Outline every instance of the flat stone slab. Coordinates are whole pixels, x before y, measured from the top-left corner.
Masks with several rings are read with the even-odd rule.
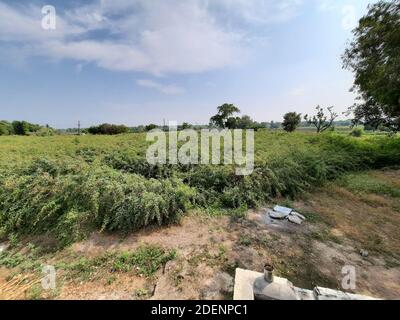
[[[268,214],[272,219],[278,219],[282,220],[284,219],[289,215],[287,214],[278,212],[270,210],[269,209]]]
[[[380,300],[375,298],[367,296],[355,294],[348,293],[336,290],[325,288],[319,287],[315,287],[314,289],[314,293],[316,300]]]
[[[289,208],[276,205],[273,210],[274,211],[279,213],[286,214],[286,216],[290,214],[293,210],[294,209]]]
[[[291,214],[291,216],[290,214],[287,218],[290,222],[300,225],[302,224],[303,220],[297,216]]]
[[[293,216],[295,216],[299,218],[304,221],[306,220],[306,217],[305,217],[299,213],[294,211],[292,211],[290,215]]]
[[[375,298],[367,296],[348,293],[331,289],[319,287],[315,287],[314,290],[309,290],[297,287],[293,287],[296,295],[296,300],[380,300]],[[234,294],[233,299],[246,301],[255,300],[254,284],[257,279],[264,276],[263,273],[237,268],[235,273],[234,288]],[[274,276],[274,281],[277,285],[292,286],[292,284],[287,279]]]

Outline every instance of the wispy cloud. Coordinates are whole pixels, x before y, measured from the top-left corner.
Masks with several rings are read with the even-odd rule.
[[[174,85],[170,85],[172,84],[165,85],[155,81],[147,79],[141,79],[136,81],[137,85],[144,87],[149,88],[155,89],[160,92],[169,95],[177,95],[182,94],[185,92],[184,88]]]
[[[155,75],[197,73],[222,68],[240,63],[245,59],[250,48],[251,34],[246,30],[235,27],[233,23],[223,17],[229,17],[243,23],[275,23],[287,20],[295,16],[303,0],[256,0],[252,1],[242,0],[231,1],[225,0],[216,1],[202,0],[153,0],[94,0],[84,5],[63,11],[57,10],[57,30],[48,31],[40,28],[41,12],[40,7],[31,5],[10,5],[0,2],[0,40],[7,42],[15,47],[25,47],[27,54],[36,55],[53,59],[68,59],[86,63],[93,63],[102,68],[115,71],[139,71]],[[94,31],[99,31],[103,36],[94,36]]]

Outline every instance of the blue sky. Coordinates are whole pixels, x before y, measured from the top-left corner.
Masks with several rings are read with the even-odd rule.
[[[289,111],[309,113],[319,104],[325,106],[332,105],[341,113],[354,102],[354,95],[349,92],[353,78],[351,73],[342,69],[340,57],[351,37],[351,29],[373,1],[358,0],[166,0],[16,1],[0,0],[0,119],[9,120],[22,119],[59,128],[74,127],[79,119],[84,127],[105,122],[133,125],[152,123],[160,124],[165,120],[205,124],[215,112],[217,106],[227,102],[236,104],[243,112],[258,121],[281,121],[283,114]],[[41,8],[45,5],[52,5],[56,8],[57,20],[56,30],[44,30],[41,26],[42,15]]]

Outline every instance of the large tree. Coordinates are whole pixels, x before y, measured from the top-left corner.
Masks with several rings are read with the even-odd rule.
[[[284,115],[284,120],[282,124],[284,130],[288,132],[292,132],[295,131],[298,126],[301,122],[301,114],[299,114],[295,112],[289,112]]]
[[[358,102],[349,109],[354,112],[354,124],[365,124],[376,128],[382,125],[396,132],[400,129],[400,0],[392,0],[390,1],[381,1],[368,7],[368,13],[360,19],[358,27],[353,31],[354,39],[346,50],[343,56],[343,67],[355,72],[355,80],[352,90],[358,93]]]
[[[236,118],[232,117],[235,113],[239,113],[241,111],[235,105],[226,103],[218,107],[218,112],[215,116],[211,117],[210,122],[211,124],[220,128],[228,128],[233,126],[236,122]]]

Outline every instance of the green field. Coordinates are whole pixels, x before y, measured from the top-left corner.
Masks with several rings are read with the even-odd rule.
[[[130,232],[151,224],[165,224],[177,222],[183,214],[191,210],[198,210],[213,214],[241,215],[249,208],[257,207],[276,197],[292,198],[311,188],[337,178],[346,172],[400,165],[400,138],[370,135],[357,139],[344,134],[334,133],[317,134],[304,132],[290,134],[278,131],[261,130],[255,134],[255,170],[251,176],[236,176],[233,166],[152,166],[147,163],[145,156],[147,145],[144,134],[130,134],[115,136],[79,136],[23,137],[9,136],[0,138],[0,237],[16,237],[21,235],[44,234],[56,237],[62,246],[84,237],[93,230],[118,231]]]

